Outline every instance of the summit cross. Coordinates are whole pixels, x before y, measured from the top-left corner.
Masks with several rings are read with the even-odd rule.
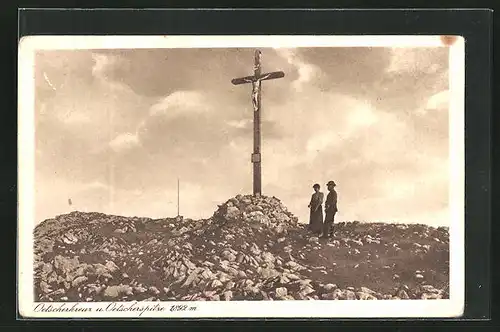
[[[232,79],[231,83],[235,85],[250,83],[252,84],[252,93],[251,95],[254,112],[254,121],[253,140],[254,144],[253,148],[253,152],[251,156],[251,161],[253,164],[253,192],[254,196],[259,196],[262,194],[261,183],[261,122],[260,114],[261,110],[261,85],[262,81],[267,80],[282,78],[285,76],[284,72],[278,71],[262,74],[261,73],[261,51],[256,49],[254,57],[254,75]]]

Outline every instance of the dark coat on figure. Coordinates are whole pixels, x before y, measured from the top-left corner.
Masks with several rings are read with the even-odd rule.
[[[309,227],[312,232],[319,233],[321,232],[323,224],[323,216],[322,205],[324,197],[324,193],[318,192],[312,195],[310,203],[310,216]]]
[[[333,226],[335,215],[338,211],[337,204],[337,197],[338,199],[337,193],[333,188],[328,194],[325,203],[325,213],[326,213],[323,230],[323,236],[331,236],[331,235],[333,231]]]

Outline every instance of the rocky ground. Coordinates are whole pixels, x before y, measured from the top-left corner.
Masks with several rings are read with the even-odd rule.
[[[325,240],[312,236],[276,197],[236,196],[220,206],[212,217],[206,220],[193,220],[180,218],[155,219],[75,212],[42,222],[35,228],[35,297],[37,301],[120,301],[143,300],[149,301],[190,300],[320,300],[432,299],[448,298],[449,268],[449,236],[447,227],[434,228],[423,225],[348,222],[336,224],[334,238]]]

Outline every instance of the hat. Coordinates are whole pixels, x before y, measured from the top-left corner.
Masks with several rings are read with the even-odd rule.
[[[336,183],[333,181],[329,181],[327,184],[327,186],[331,185],[336,186]]]

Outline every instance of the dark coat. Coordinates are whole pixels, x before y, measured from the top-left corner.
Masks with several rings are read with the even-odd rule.
[[[323,216],[322,205],[324,197],[324,193],[319,192],[312,194],[311,200],[309,205],[310,207],[310,217],[309,226],[311,231],[320,233],[323,225]]]
[[[337,204],[337,193],[333,188],[328,194],[325,203],[325,211],[327,214],[330,213],[335,213],[338,211]]]

